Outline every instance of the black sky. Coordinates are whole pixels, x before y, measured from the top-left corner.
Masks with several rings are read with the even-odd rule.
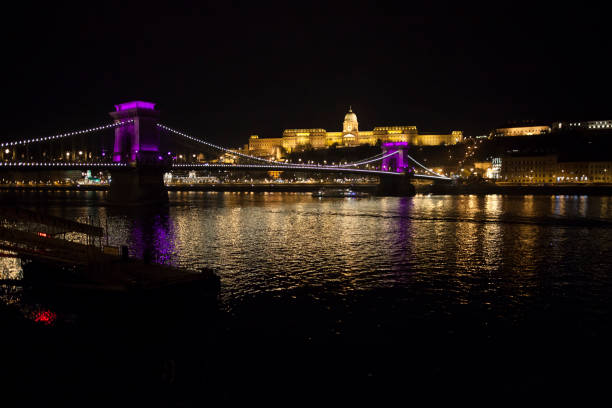
[[[41,136],[108,122],[108,113],[116,103],[137,99],[157,102],[164,123],[221,144],[235,146],[245,143],[251,133],[277,138],[285,128],[312,127],[339,130],[344,113],[351,104],[363,129],[387,125],[417,125],[421,131],[463,130],[468,135],[477,135],[509,120],[611,120],[610,103],[609,24],[602,8],[583,6],[561,9],[557,2],[548,7],[514,2],[505,6],[457,5],[429,1],[427,8],[406,2],[401,6],[353,2],[311,2],[299,8],[291,3],[233,2],[105,3],[101,6],[58,4],[24,4],[5,14],[2,27],[4,95],[2,140],[25,136]]]

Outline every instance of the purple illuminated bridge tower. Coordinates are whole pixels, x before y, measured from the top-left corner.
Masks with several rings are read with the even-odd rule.
[[[155,103],[140,101],[129,102],[115,105],[116,111],[109,113],[116,123],[131,121],[130,123],[116,128],[113,155],[113,162],[134,162],[139,156],[144,159],[146,155],[154,158],[158,156],[160,140],[157,124],[159,120],[159,112],[155,110]]]
[[[127,122],[126,124],[115,129],[115,139],[113,153],[113,161],[128,163],[128,167],[122,167],[112,171],[109,195],[109,201],[121,204],[138,204],[163,201],[167,200],[167,192],[163,182],[163,173],[170,170],[169,163],[161,159],[159,152],[160,138],[158,126],[159,113],[155,108],[155,103],[140,101],[132,101],[115,105],[116,111],[109,114],[116,123]]]
[[[390,153],[397,152],[397,154],[383,158],[381,170],[385,171],[390,171],[400,173],[412,171],[408,158],[408,142],[389,142],[382,144],[383,153],[386,155]]]
[[[403,173],[405,177],[392,177],[381,175],[378,190],[378,195],[387,195],[410,196],[415,194],[414,186],[409,182],[413,174],[413,170],[408,157],[408,150],[409,146],[407,142],[389,142],[382,144],[383,155],[387,155],[396,152],[396,153],[384,158],[381,165],[381,170],[393,173]]]

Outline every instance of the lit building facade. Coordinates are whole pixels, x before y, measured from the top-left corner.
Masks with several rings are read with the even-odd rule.
[[[497,128],[492,133],[492,137],[501,137],[524,136],[530,136],[537,135],[546,134],[551,132],[551,126],[521,126],[517,127]]]
[[[586,121],[564,122],[557,122],[553,123],[553,130],[558,131],[564,130],[579,129],[599,130],[612,129],[612,120],[604,120],[600,121]]]
[[[612,161],[588,161],[570,162],[558,161],[557,155],[545,155],[543,156],[521,156],[513,157],[511,156],[503,157],[499,181],[515,183],[528,184],[569,183],[612,183]]]
[[[379,140],[383,143],[407,143],[411,145],[432,146],[446,144],[455,144],[463,141],[463,131],[453,131],[449,134],[419,134],[415,126],[392,126],[376,127],[372,130],[360,130],[356,114],[350,108],[343,120],[342,131],[334,132],[329,132],[322,128],[300,129],[285,129],[281,138],[261,138],[257,135],[252,135],[249,140],[248,148],[250,154],[260,156],[279,156],[282,150],[289,152],[302,148],[312,147],[314,149],[323,149],[335,145],[342,147],[351,147],[365,144],[375,145]]]

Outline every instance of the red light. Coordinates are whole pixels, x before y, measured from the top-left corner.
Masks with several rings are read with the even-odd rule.
[[[57,315],[53,312],[49,310],[41,310],[43,311],[38,311],[34,313],[34,321],[37,322],[47,325],[50,325],[54,323],[56,319]]]
[[[48,237],[48,234],[42,232],[38,232],[38,236],[43,237]]]

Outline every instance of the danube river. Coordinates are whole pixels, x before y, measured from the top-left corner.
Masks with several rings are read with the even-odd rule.
[[[141,257],[146,250],[156,261],[195,270],[209,266],[222,277],[216,322],[194,314],[186,321],[159,324],[157,337],[163,339],[162,377],[170,371],[173,397],[196,402],[204,398],[194,390],[215,377],[215,389],[228,401],[250,401],[254,394],[266,401],[269,395],[304,393],[316,399],[325,389],[341,399],[344,392],[357,396],[398,398],[405,393],[442,388],[480,394],[484,391],[545,393],[550,387],[596,392],[602,378],[595,374],[609,340],[612,306],[612,197],[562,196],[418,196],[409,198],[319,199],[304,193],[241,193],[171,192],[168,207],[121,209],[105,205],[102,192],[2,193],[2,201],[85,222],[91,218],[108,227],[110,245],[128,245],[131,256]],[[54,328],[45,328],[49,332],[76,332],[90,317],[76,305],[58,311]],[[4,301],[12,308],[38,308],[16,290],[4,291]],[[20,263],[10,258],[1,258],[3,278],[19,277]],[[216,375],[203,374],[207,353],[214,353]],[[111,318],[100,323],[106,333],[114,333]],[[234,385],[248,394],[234,394]],[[195,328],[208,328],[204,337]]]

